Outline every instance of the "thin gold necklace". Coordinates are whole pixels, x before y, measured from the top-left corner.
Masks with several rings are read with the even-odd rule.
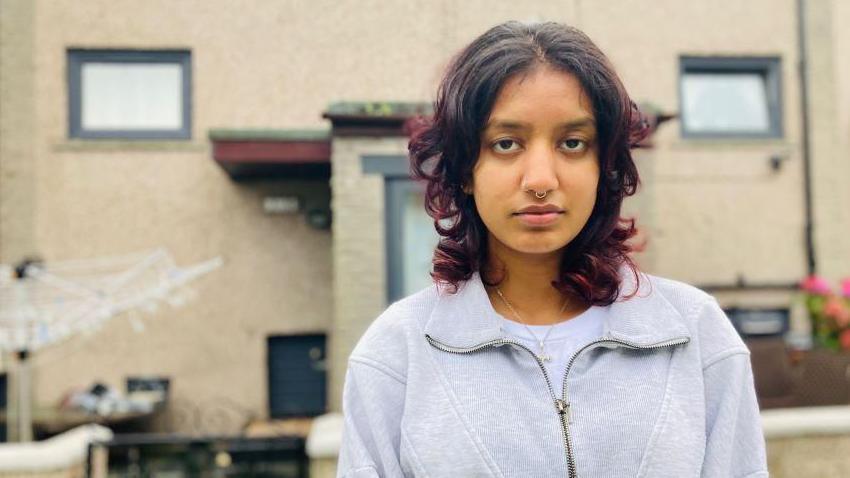
[[[545,343],[555,324],[551,325],[542,339],[538,337],[505,297],[500,288],[496,287],[497,293],[501,299],[516,317],[521,324],[525,327],[534,339],[538,342],[540,350],[539,359],[545,362],[551,361],[552,357],[546,353],[545,347]],[[568,302],[566,297],[558,314],[559,318],[563,314]]]

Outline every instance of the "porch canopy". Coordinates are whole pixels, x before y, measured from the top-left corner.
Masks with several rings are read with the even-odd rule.
[[[322,117],[331,122],[331,129],[213,129],[208,132],[213,148],[213,159],[235,180],[258,178],[330,178],[331,137],[336,136],[403,136],[407,134],[406,127],[410,119],[419,116],[429,116],[432,112],[430,104],[397,102],[340,102],[329,105]]]
[[[213,148],[213,159],[235,180],[276,177],[319,178],[330,178],[330,167],[331,135],[329,130],[243,129],[211,129],[209,135]]]

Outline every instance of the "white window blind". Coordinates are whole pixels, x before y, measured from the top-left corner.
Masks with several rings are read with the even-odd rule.
[[[754,73],[686,73],[683,79],[683,115],[686,129],[691,132],[748,133],[770,131],[770,116],[764,74]]]
[[[123,63],[107,62],[103,63],[91,62],[82,65],[81,78],[81,124],[84,129],[91,130],[167,130],[183,128],[183,82],[181,65],[164,63]]]

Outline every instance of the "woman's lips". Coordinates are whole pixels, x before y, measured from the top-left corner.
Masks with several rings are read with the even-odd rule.
[[[559,216],[563,213],[559,212],[547,212],[545,213],[520,213],[516,214],[520,221],[529,226],[546,226],[551,224],[558,220]]]

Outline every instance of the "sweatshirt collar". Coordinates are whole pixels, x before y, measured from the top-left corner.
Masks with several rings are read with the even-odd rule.
[[[453,294],[441,290],[438,301],[424,328],[424,333],[442,344],[459,348],[468,348],[506,337],[500,327],[500,318],[493,308],[478,272],[474,272],[470,279],[460,284],[457,293]],[[618,298],[610,307],[603,325],[603,337],[625,341],[640,346],[647,346],[681,338],[690,338],[690,334],[680,313],[658,291],[648,275],[641,273],[640,288],[637,294],[628,299]],[[620,270],[622,294],[627,295],[634,291],[635,281],[630,270],[624,267]]]

